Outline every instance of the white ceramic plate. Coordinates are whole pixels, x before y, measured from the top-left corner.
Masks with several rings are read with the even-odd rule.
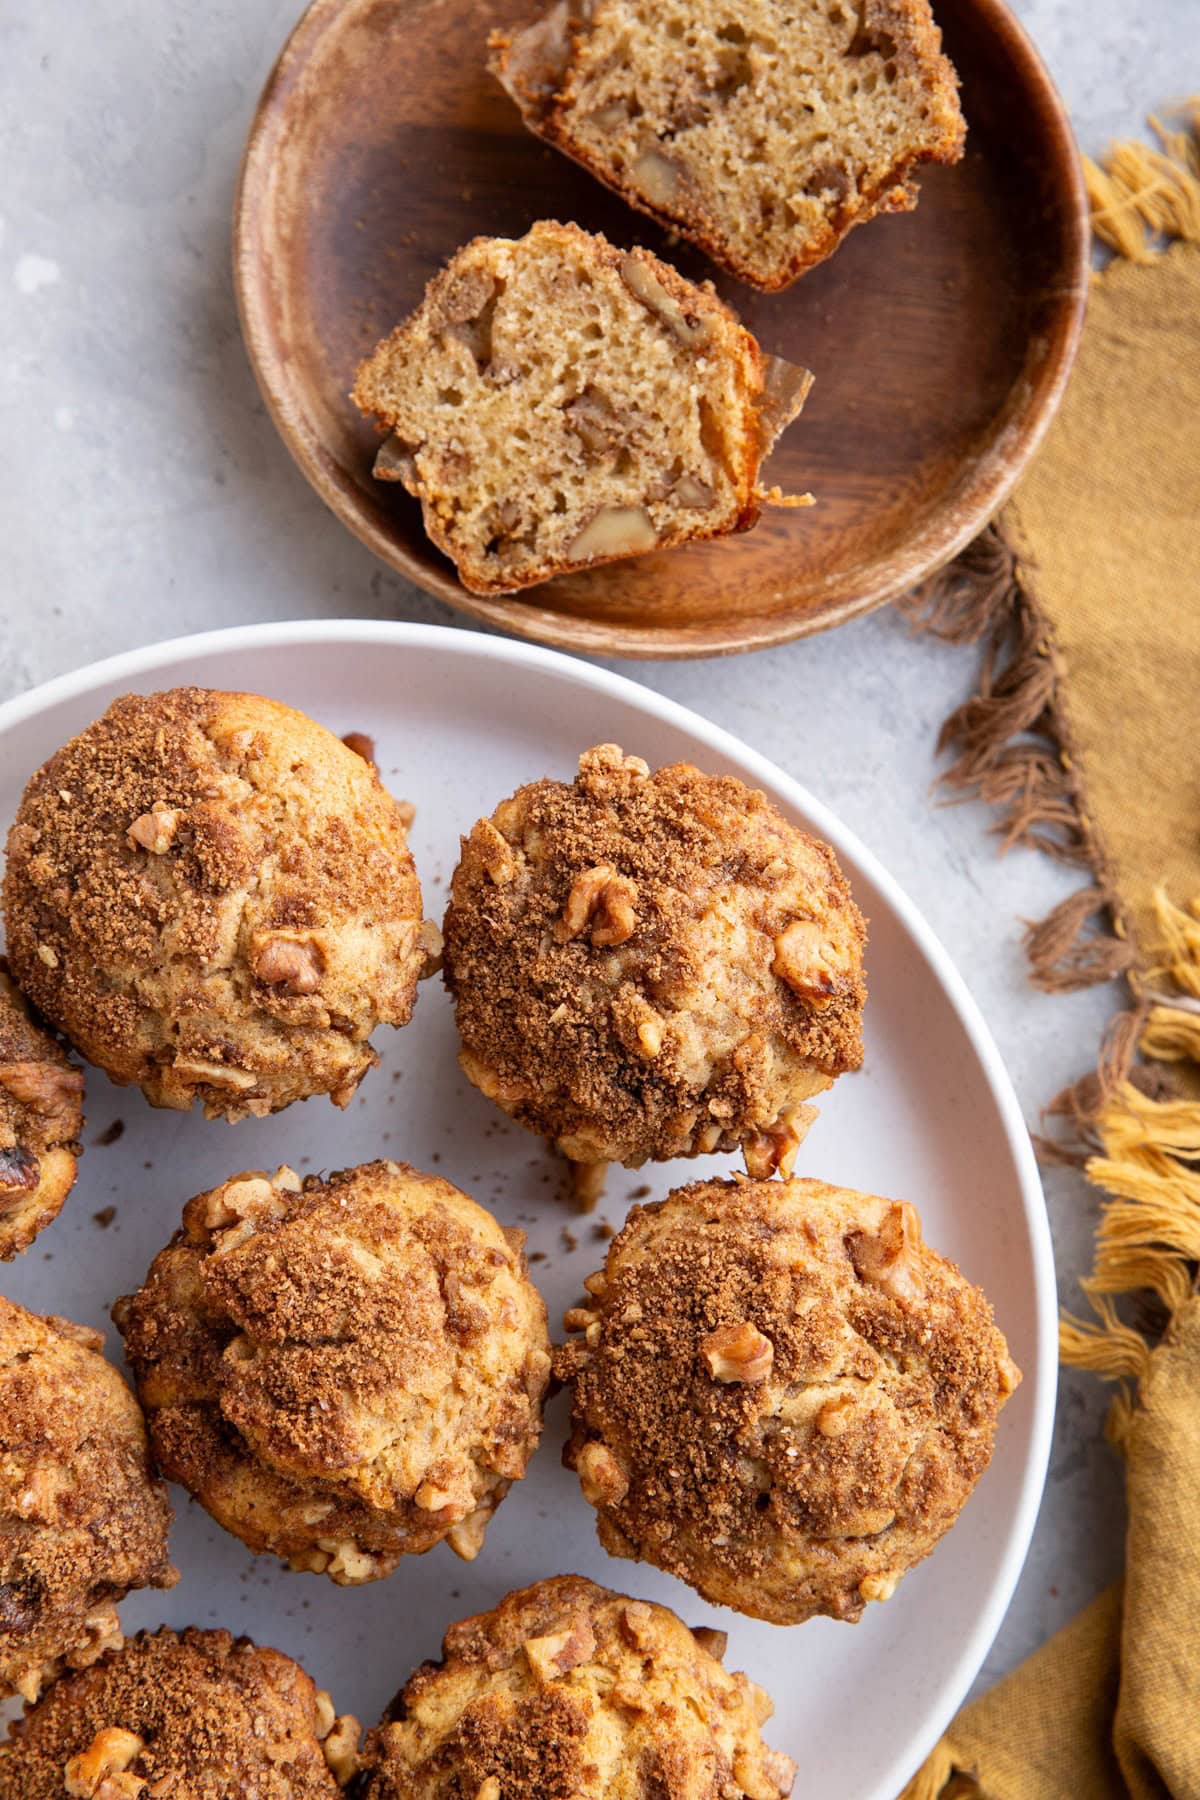
[[[761,786],[790,818],[833,842],[870,923],[866,1066],[826,1095],[797,1171],[916,1202],[929,1240],[985,1286],[1026,1379],[1002,1417],[994,1459],[957,1528],[889,1601],[852,1627],[822,1619],[784,1630],[711,1608],[669,1576],[604,1556],[575,1480],[559,1466],[566,1405],[554,1401],[533,1470],[501,1506],[479,1561],[464,1566],[443,1546],[371,1586],[345,1590],[249,1553],[180,1493],[172,1549],[183,1576],[175,1591],[132,1596],[122,1611],[127,1630],[161,1623],[227,1626],[293,1653],[344,1708],[373,1723],[418,1660],[436,1654],[445,1625],[542,1576],[573,1570],[730,1630],[729,1666],[746,1669],[772,1692],[778,1713],[766,1736],[801,1763],[797,1792],[827,1800],[892,1800],[962,1700],[1007,1607],[1031,1534],[1047,1462],[1057,1361],[1053,1264],[1040,1184],[1016,1100],[987,1029],[943,948],[871,854],[802,788],[754,752],[692,713],[605,671],[520,644],[419,625],[332,622],[245,627],[154,646],[51,683],[0,708],[0,818],[6,829],[28,774],[119,694],[187,683],[259,691],[297,706],[335,730],[370,733],[385,782],[418,807],[412,842],[429,912],[440,915],[461,832],[522,781],[547,773],[570,779],[580,749],[611,740],[657,764],[683,758]],[[18,1263],[0,1267],[0,1290],[17,1301],[107,1328],[112,1355],[121,1347],[106,1314],[114,1297],[135,1287],[192,1194],[247,1166],[334,1169],[387,1153],[436,1169],[529,1236],[533,1273],[556,1323],[604,1252],[592,1224],[568,1211],[555,1162],[536,1139],[504,1120],[457,1072],[452,1012],[439,982],[424,985],[412,1025],[377,1037],[382,1059],[345,1115],[322,1100],[233,1127],[149,1108],[140,1095],[88,1072],[86,1154],[65,1212]],[[731,1164],[713,1157],[634,1173],[615,1170],[599,1215],[619,1224],[635,1187],[654,1191]],[[96,1140],[118,1118],[125,1131],[107,1148]],[[111,1205],[117,1214],[105,1230],[93,1216]]]

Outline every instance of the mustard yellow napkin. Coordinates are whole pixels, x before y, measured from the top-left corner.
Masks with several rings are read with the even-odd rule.
[[[1125,1577],[997,1687],[964,1709],[906,1792],[906,1800],[1158,1800],[1200,1797],[1200,1196],[1200,105],[1182,130],[1155,127],[1160,146],[1117,145],[1106,167],[1087,166],[1095,233],[1118,254],[1094,285],[1075,377],[1041,454],[998,523],[911,602],[915,618],[946,639],[985,645],[979,691],[946,723],[941,744],[955,753],[948,779],[996,805],[1004,841],[1030,843],[1087,871],[1077,892],[1028,933],[1031,971],[1040,986],[1059,991],[1124,974],[1130,994],[1087,1075],[1051,1105],[1061,1130],[1047,1153],[1079,1162],[1104,1196],[1094,1273],[1084,1284],[1095,1318],[1063,1321],[1062,1357],[1117,1384],[1108,1435],[1125,1459],[1129,1521]]]

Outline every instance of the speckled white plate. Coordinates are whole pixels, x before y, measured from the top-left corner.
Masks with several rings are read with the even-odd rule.
[[[298,706],[335,730],[370,733],[385,782],[418,806],[412,841],[429,911],[440,914],[461,831],[522,781],[547,773],[569,778],[582,747],[612,739],[656,764],[682,757],[761,786],[790,817],[834,843],[870,924],[866,1067],[836,1084],[801,1153],[799,1172],[916,1202],[929,1240],[985,1286],[1025,1379],[1001,1420],[995,1456],[957,1528],[895,1594],[853,1627],[825,1620],[782,1630],[709,1607],[677,1581],[599,1550],[590,1509],[559,1462],[566,1407],[556,1400],[530,1474],[500,1508],[479,1561],[465,1566],[442,1546],[371,1586],[344,1590],[249,1553],[180,1493],[172,1549],[183,1576],[175,1591],[133,1596],[122,1610],[127,1629],[164,1623],[229,1626],[294,1654],[344,1708],[373,1723],[418,1660],[436,1654],[444,1625],[543,1575],[574,1570],[730,1631],[729,1666],[745,1668],[773,1694],[778,1712],[766,1736],[801,1763],[796,1793],[828,1800],[892,1800],[960,1703],[1000,1623],[1026,1552],[1043,1484],[1054,1404],[1056,1332],[1052,1252],[1037,1171],[1012,1088],[967,988],[925,923],[868,851],[810,795],[766,760],[693,713],[608,672],[517,643],[416,625],[331,622],[253,626],[156,645],[53,682],[0,708],[0,821],[7,827],[28,774],[120,693],[188,683],[259,691]],[[592,1224],[567,1210],[557,1166],[537,1140],[506,1122],[457,1072],[452,1012],[439,983],[424,986],[412,1025],[377,1037],[382,1060],[344,1115],[322,1100],[233,1126],[149,1108],[139,1095],[88,1072],[86,1157],[62,1216],[18,1263],[0,1267],[0,1291],[30,1306],[107,1328],[110,1354],[121,1348],[106,1315],[114,1297],[135,1287],[192,1194],[247,1166],[331,1169],[388,1153],[439,1171],[528,1235],[533,1271],[555,1322],[603,1254]],[[674,1183],[730,1164],[715,1158],[612,1176],[599,1216],[619,1224],[635,1187],[661,1195]]]

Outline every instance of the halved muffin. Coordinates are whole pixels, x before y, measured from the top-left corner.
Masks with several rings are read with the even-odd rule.
[[[492,69],[519,107],[529,128],[575,159],[642,211],[689,239],[729,272],[759,289],[780,290],[833,251],[851,228],[882,212],[913,209],[918,198],[912,171],[924,162],[954,162],[961,158],[965,128],[957,97],[957,81],[927,0],[739,0],[560,0],[545,17],[518,33],[494,33]]]
[[[768,497],[758,486],[759,467],[778,432],[800,410],[810,377],[768,356],[708,285],[696,286],[644,249],[623,250],[574,226],[542,221],[519,240],[476,238],[430,284],[420,307],[357,370],[353,400],[392,433],[374,465],[378,478],[401,481],[421,501],[426,532],[455,564],[464,587],[482,594],[518,590],[574,569],[750,528]]]

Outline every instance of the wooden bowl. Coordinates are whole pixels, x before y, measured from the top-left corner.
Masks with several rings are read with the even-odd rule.
[[[1063,107],[1035,50],[1000,0],[956,0],[941,7],[945,45],[961,76],[969,144],[962,164],[925,173],[917,212],[878,219],[852,234],[836,255],[782,294],[761,295],[716,272],[697,251],[675,244],[567,159],[535,140],[485,66],[488,30],[530,15],[530,0],[315,0],[289,39],[264,89],[246,147],[235,212],[235,273],[243,330],[257,378],[281,435],[321,498],[384,562],[463,611],[518,635],[585,652],[646,658],[752,650],[830,627],[893,598],[950,558],[997,510],[1036,447],[1064,390],[1082,321],[1088,276],[1087,208],[1078,157]],[[459,245],[479,233],[519,236],[539,217],[573,220],[622,244],[645,243],[697,280],[710,275],[765,347],[815,371],[814,392],[769,463],[769,481],[817,496],[813,509],[767,513],[751,533],[597,568],[509,597],[474,597],[424,535],[417,501],[370,475],[379,435],[347,398],[356,364],[419,300],[425,283]]]

